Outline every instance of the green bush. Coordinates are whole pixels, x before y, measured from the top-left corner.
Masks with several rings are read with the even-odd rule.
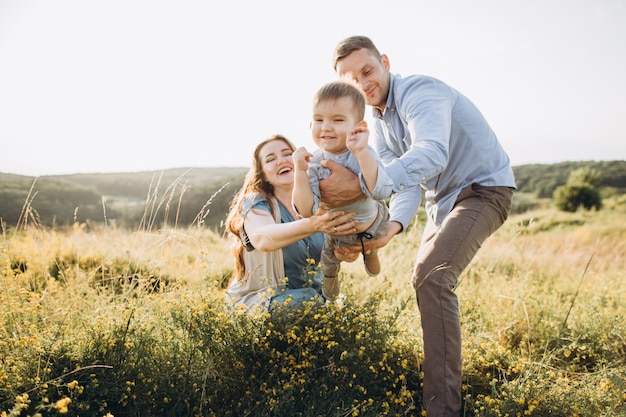
[[[589,168],[580,168],[571,172],[566,184],[555,189],[553,196],[554,203],[559,210],[569,212],[574,212],[582,207],[587,210],[595,209],[599,210],[603,204],[598,186],[600,179],[599,172]]]
[[[574,184],[557,187],[554,193],[554,204],[559,210],[569,212],[574,212],[582,207],[587,210],[595,209],[600,210],[602,203],[599,191],[590,184]]]

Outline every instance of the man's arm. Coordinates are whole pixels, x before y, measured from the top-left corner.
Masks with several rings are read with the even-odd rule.
[[[354,202],[365,197],[361,189],[358,177],[351,171],[340,164],[332,160],[323,160],[320,165],[331,170],[331,175],[326,179],[319,181],[321,200],[324,205],[331,208],[335,208],[341,206]]]

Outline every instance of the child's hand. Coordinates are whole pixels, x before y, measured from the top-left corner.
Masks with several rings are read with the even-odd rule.
[[[300,147],[294,152],[292,156],[294,164],[296,170],[308,170],[308,163],[313,155],[307,151],[306,147]]]
[[[346,145],[348,149],[354,154],[355,154],[366,149],[368,145],[369,129],[365,126],[357,126],[353,131],[349,133],[346,139]]]

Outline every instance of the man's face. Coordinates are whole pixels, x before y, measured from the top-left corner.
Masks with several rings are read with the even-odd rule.
[[[346,139],[348,135],[356,126],[359,121],[356,119],[353,102],[349,97],[341,97],[335,100],[324,100],[317,103],[314,107],[312,120],[310,124],[313,142],[322,150],[335,154],[339,154],[347,150],[346,143]]]
[[[383,111],[385,107],[389,90],[389,64],[387,56],[383,54],[380,60],[376,57],[372,55],[368,49],[363,48],[349,54],[337,63],[337,72],[339,76],[345,80],[354,84],[361,90],[366,99],[366,103]]]

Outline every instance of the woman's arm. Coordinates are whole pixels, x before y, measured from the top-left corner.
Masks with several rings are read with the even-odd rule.
[[[275,223],[273,217],[269,212],[257,209],[251,209],[244,220],[244,227],[251,243],[255,249],[262,251],[270,251],[282,248],[318,232],[340,235],[355,233],[357,221],[353,219],[355,213],[329,212],[321,210],[310,218],[306,218],[286,223]]]

